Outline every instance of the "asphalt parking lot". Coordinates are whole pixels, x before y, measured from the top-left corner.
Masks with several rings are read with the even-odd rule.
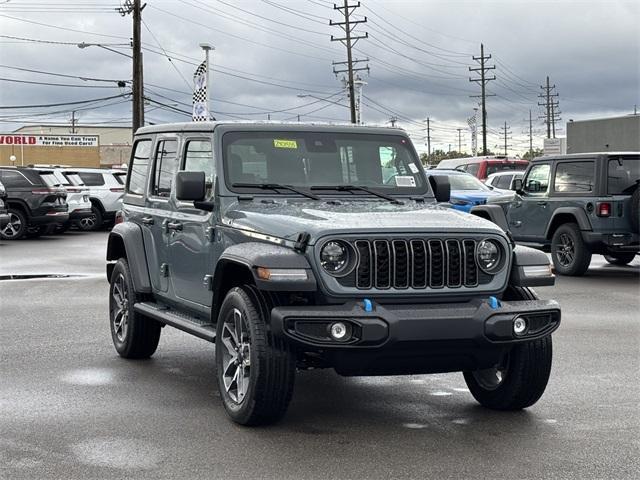
[[[627,267],[612,267],[597,255],[584,278],[559,278],[556,286],[537,289],[541,297],[559,299],[563,309],[563,323],[554,337],[555,356],[551,381],[543,398],[529,410],[512,413],[498,413],[479,408],[467,390],[461,374],[402,377],[343,378],[331,371],[300,372],[289,413],[281,423],[267,428],[243,428],[230,423],[219,400],[214,375],[213,345],[165,327],[157,353],[148,361],[120,360],[111,344],[107,313],[107,283],[103,272],[107,234],[70,232],[64,236],[0,243],[0,478],[101,478],[276,478],[280,479],[325,478],[477,478],[488,479],[591,478],[638,479],[640,470],[640,260]],[[14,276],[35,274],[74,275],[69,277],[21,279]]]

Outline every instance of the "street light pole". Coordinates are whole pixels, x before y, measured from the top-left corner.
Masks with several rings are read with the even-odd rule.
[[[213,117],[211,110],[211,106],[210,102],[211,96],[210,89],[210,51],[216,49],[209,44],[205,43],[201,43],[200,46],[205,52],[205,66],[206,98],[207,113],[207,117],[210,121]]]

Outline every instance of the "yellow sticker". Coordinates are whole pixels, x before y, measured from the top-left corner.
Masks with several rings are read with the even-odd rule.
[[[297,142],[296,140],[292,140],[274,139],[273,141],[275,149],[276,148],[297,149]]]

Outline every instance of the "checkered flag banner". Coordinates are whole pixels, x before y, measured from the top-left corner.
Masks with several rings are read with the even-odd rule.
[[[195,122],[209,121],[209,117],[207,97],[206,72],[206,61],[199,65],[194,74],[193,110],[192,111],[192,120]]]
[[[468,124],[471,132],[472,142],[472,151],[474,155],[476,154],[477,150],[477,119],[475,113],[474,115],[468,118],[467,121]]]

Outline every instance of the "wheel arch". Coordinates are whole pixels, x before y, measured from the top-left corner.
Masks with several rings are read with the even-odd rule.
[[[562,225],[568,223],[576,223],[581,231],[584,230],[592,230],[590,222],[584,210],[574,207],[563,207],[556,209],[545,231],[545,238],[550,241],[556,230]]]
[[[131,222],[125,222],[115,226],[110,233],[108,239],[106,257],[107,263],[106,268],[107,278],[110,279],[115,263],[119,258],[125,258],[128,262],[136,292],[143,293],[151,293],[151,285],[144,247],[143,237],[141,228],[137,225]]]
[[[31,217],[30,213],[30,209],[25,201],[18,199],[6,199],[5,202],[6,208],[9,209],[11,208],[20,210],[25,216],[27,220]]]
[[[471,214],[490,221],[500,227],[503,231],[508,232],[509,230],[507,219],[503,209],[500,205],[495,204],[493,205],[483,205],[472,207],[470,212]]]

